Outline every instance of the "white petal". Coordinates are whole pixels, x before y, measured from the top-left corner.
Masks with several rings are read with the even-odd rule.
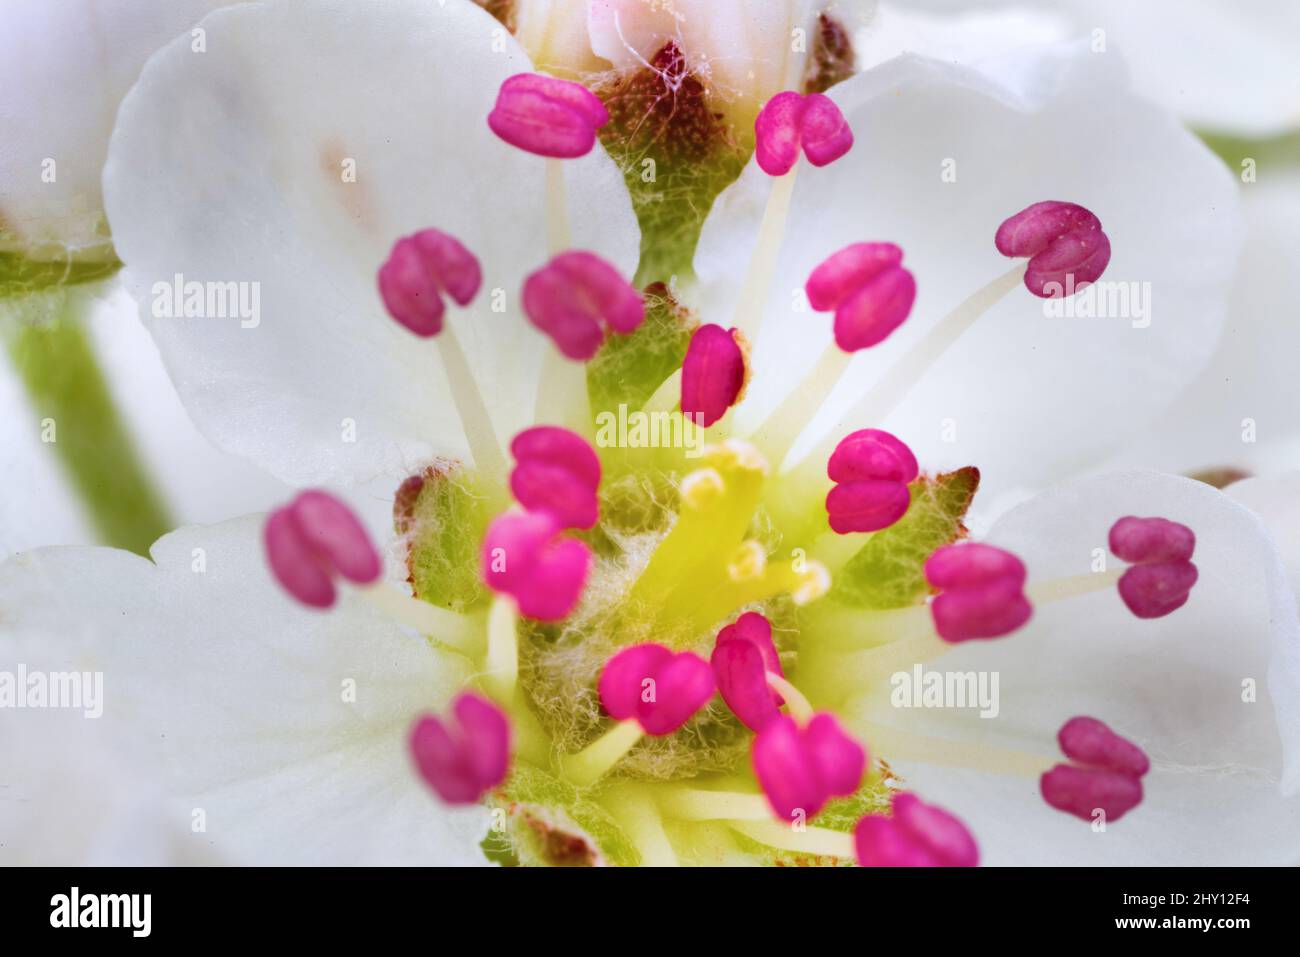
[[[964,818],[982,843],[988,863],[1295,863],[1300,842],[1300,668],[1300,620],[1275,547],[1256,516],[1205,484],[1152,472],[1132,471],[1084,479],[1053,490],[1007,513],[986,539],[1023,557],[1030,571],[1030,584],[1089,572],[1096,548],[1106,555],[1108,527],[1121,515],[1159,515],[1187,524],[1198,535],[1194,560],[1201,575],[1186,605],[1166,618],[1139,621],[1125,609],[1114,588],[1039,606],[1023,631],[996,641],[965,643],[925,667],[946,672],[991,671],[1000,674],[1000,714],[982,720],[975,711],[894,709],[878,695],[869,706],[877,717],[907,730],[1060,758],[1054,734],[1073,715],[1095,716],[1145,749],[1152,761],[1143,804],[1103,833],[1044,804],[1036,780],[926,765],[884,755],[918,791]],[[1256,685],[1257,701],[1243,701],[1243,681]]]
[[[911,56],[885,63],[832,89],[858,139],[851,153],[828,167],[800,169],[755,356],[754,397],[745,412],[750,425],[760,421],[830,342],[830,317],[800,308],[803,284],[812,268],[836,249],[863,239],[897,242],[917,280],[918,296],[910,318],[888,341],[855,357],[843,388],[824,406],[813,427],[825,429],[950,309],[1013,265],[994,248],[993,235],[1003,219],[1041,199],[1076,201],[1099,215],[1114,250],[1104,280],[1149,291],[1149,327],[1136,318],[1046,318],[1044,301],[1017,287],[958,340],[882,421],[845,421],[841,429],[884,426],[911,444],[925,468],[980,466],[988,490],[1038,484],[1073,471],[1153,418],[1206,363],[1219,333],[1241,233],[1234,183],[1220,162],[1171,117],[1128,93],[1116,57],[1097,57],[1073,47],[1021,53],[1020,88],[1006,87],[975,71]],[[770,182],[753,163],[719,199],[705,227],[696,261],[709,321],[729,322],[737,278],[744,275]],[[942,181],[947,163],[955,163],[956,182]]]
[[[476,844],[486,829],[482,808],[450,812],[420,783],[405,750],[406,731],[419,711],[441,708],[467,675],[467,661],[435,650],[422,638],[403,632],[353,595],[324,615],[295,606],[271,581],[262,557],[259,516],[213,526],[185,528],[160,540],[153,549],[154,562],[108,549],[48,549],[17,557],[0,567],[0,602],[6,610],[5,629],[40,636],[56,650],[72,640],[84,643],[86,667],[104,671],[104,722],[157,755],[166,766],[173,810],[188,820],[196,809],[203,809],[210,846],[240,862],[290,863],[465,863],[482,860]],[[355,702],[344,695],[355,684]]]
[[[1248,479],[1234,483],[1224,490],[1227,495],[1253,511],[1260,517],[1277,544],[1288,571],[1289,579],[1294,590],[1300,593],[1300,471],[1292,471],[1280,475]]]
[[[200,20],[219,0],[86,0],[52,3],[42,0],[8,0],[0,16],[0,117],[4,118],[5,142],[0,151],[0,240],[9,228],[24,242],[77,248],[103,244],[107,238],[100,188],[101,171],[119,101],[133,83],[146,59],[159,47]]]
[[[502,441],[531,420],[542,350],[553,347],[523,318],[518,295],[524,276],[546,260],[544,161],[499,141],[485,123],[502,80],[532,66],[517,44],[492,17],[467,0],[392,0],[381,9],[342,0],[271,2],[219,11],[205,21],[207,53],[195,54],[181,41],[159,52],[123,104],[105,175],[106,202],[129,285],[195,424],[220,446],[255,460],[289,482],[368,478],[409,468],[432,453],[464,455],[465,444],[435,343],[417,340],[386,315],[376,289],[376,272],[396,238],[431,225],[456,235],[481,259],[484,286],[470,309],[449,311]],[[620,172],[599,146],[588,157],[564,164],[574,245],[596,251],[631,275],[640,239]],[[172,284],[177,273],[187,281],[259,283],[260,325],[245,329],[237,318],[153,318],[154,286]],[[345,182],[349,161],[355,161],[356,182]],[[507,310],[491,310],[499,288]]]

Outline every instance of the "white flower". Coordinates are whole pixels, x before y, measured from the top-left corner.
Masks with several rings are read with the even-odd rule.
[[[81,636],[116,700],[113,731],[155,753],[177,815],[205,811],[208,841],[238,861],[473,862],[487,823],[482,808],[446,813],[417,779],[403,744],[411,719],[474,680],[494,691],[519,732],[518,762],[543,777],[601,763],[586,747],[602,723],[590,689],[610,650],[650,634],[708,654],[719,617],[757,606],[803,637],[790,676],[820,708],[844,708],[879,757],[973,825],[989,859],[1062,862],[1114,855],[1164,863],[1272,855],[1295,831],[1296,745],[1295,605],[1270,540],[1253,517],[1208,487],[1142,472],[1081,481],[1032,500],[994,525],[990,540],[1025,558],[1037,611],[1022,634],[951,650],[943,663],[1002,673],[1003,717],[996,727],[876,712],[883,677],[821,639],[894,638],[919,624],[935,652],[924,583],[899,606],[847,609],[821,599],[861,539],[826,535],[820,454],[783,481],[763,483],[759,457],[734,442],[659,500],[660,471],[697,466],[618,461],[654,514],[612,511],[586,600],[555,644],[543,643],[503,597],[451,611],[396,594],[408,557],[399,541],[380,590],[348,591],[329,615],[294,606],[270,580],[255,518],[175,532],[154,546],[154,563],[108,550],[45,550],[0,565],[5,651],[24,637]],[[542,359],[555,350],[524,321],[516,300],[523,278],[553,253],[562,210],[575,247],[594,250],[631,276],[640,239],[621,172],[601,148],[561,166],[506,147],[485,124],[502,81],[532,64],[488,15],[465,0],[388,2],[382,18],[346,0],[274,1],[210,15],[204,57],[177,41],[155,55],[122,105],[105,174],[105,196],[126,278],[186,405],[208,436],[292,482],[397,480],[437,455],[475,460],[488,497],[502,493],[491,444],[547,417],[546,404],[573,384]],[[912,443],[927,471],[977,464],[996,489],[1032,486],[1072,473],[1154,416],[1206,362],[1219,330],[1240,233],[1231,178],[1167,115],[1132,98],[1114,64],[1060,48],[1021,58],[992,75],[909,56],[855,78],[833,91],[858,140],[837,162],[771,182],[752,163],[713,208],[696,263],[700,279],[675,291],[706,320],[756,332],[751,385],[736,435],[774,408],[800,413],[752,438],[778,460],[813,415],[831,420],[889,368],[913,372],[884,410],[878,396],[849,426],[887,425]],[[756,794],[725,795],[721,818],[691,786],[736,756],[668,738],[653,769],[667,781],[572,796],[573,784],[545,785],[547,824],[591,837],[599,857],[657,862],[764,861],[783,851],[851,856],[843,828],[790,834]],[[1076,200],[1098,213],[1114,247],[1106,279],[1151,284],[1152,321],[1051,319],[992,245],[999,222],[1041,199]],[[795,293],[827,254],[863,238],[899,242],[921,288],[912,316],[890,341],[853,360],[843,392],[820,414],[822,381],[798,382],[829,338],[829,318],[799,308]],[[1016,748],[1010,769],[1042,768],[1061,722],[1091,713],[1147,749],[1154,762],[1147,803],[1101,835],[1042,804],[1034,777],[993,775],[1001,745]],[[430,226],[450,233],[479,257],[484,289],[445,320],[465,349],[465,368],[385,316],[374,278],[394,239]],[[1157,622],[1132,619],[1104,575],[1069,583],[1094,565],[1111,523],[1124,514],[1165,515],[1196,530],[1202,578],[1185,609]],[[199,282],[258,283],[261,322],[160,316],[156,297],[177,275]],[[939,316],[991,281],[1003,295],[945,352],[931,338]],[[805,565],[747,537],[759,507]],[[982,774],[962,770],[949,739],[976,731]],[[1200,843],[1173,836],[1213,815],[1220,830]],[[652,559],[675,534],[687,560]],[[1250,705],[1241,698],[1245,678],[1270,683]],[[403,624],[362,601],[379,596]],[[746,733],[723,712],[726,734]]]

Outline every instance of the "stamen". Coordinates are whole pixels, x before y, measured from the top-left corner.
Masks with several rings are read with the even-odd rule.
[[[1047,756],[982,744],[977,740],[939,738],[908,731],[894,726],[875,722],[857,722],[879,755],[945,767],[969,769],[1006,776],[1032,779],[1040,776],[1053,765],[1053,759]]]
[[[499,516],[488,527],[483,546],[481,571],[484,582],[493,590],[514,597],[521,614],[543,621],[561,620],[571,612],[580,598],[591,568],[592,556],[587,545],[575,539],[557,537],[561,529],[558,521],[548,513],[510,513]]]
[[[710,427],[739,401],[745,389],[747,374],[744,342],[737,329],[727,330],[720,326],[711,324],[699,327],[693,334],[682,365],[680,403],[681,412],[702,427]]]
[[[682,787],[675,787],[664,791],[658,798],[658,802],[664,813],[673,818],[691,821],[722,820],[741,820],[770,821],[773,811],[763,794],[755,794],[708,790]]]
[[[550,422],[578,429],[586,428],[591,424],[586,370],[583,365],[570,361],[561,353],[547,349],[543,353],[534,412],[535,421]],[[545,192],[548,253],[553,257],[572,246],[562,160],[548,159],[546,163],[546,183]]]
[[[512,442],[511,449],[517,463],[510,476],[510,487],[516,499],[528,510],[550,512],[564,528],[592,529],[598,518],[598,489],[601,478],[600,459],[587,441],[568,429],[550,426],[538,426],[519,433]]]
[[[470,654],[475,653],[482,645],[482,622],[475,617],[460,614],[414,597],[385,582],[378,582],[373,585],[357,589],[358,594],[384,615],[424,636],[434,639],[459,651]]]
[[[834,311],[834,335],[836,344],[843,352],[853,352],[873,346],[887,338],[908,316],[915,300],[916,284],[912,273],[901,266],[903,255],[902,249],[893,243],[865,242],[853,244],[835,253],[813,270],[805,286],[810,306],[817,311]]]
[[[605,774],[646,734],[661,736],[674,733],[714,696],[715,686],[712,670],[704,660],[690,652],[674,653],[661,645],[649,643],[629,647],[615,655],[606,663],[598,683],[598,691],[604,711],[620,722],[581,752],[561,757],[561,768],[567,779],[580,786],[588,786]]]
[[[1033,204],[1002,223],[994,237],[998,252],[1010,257],[1029,257],[1023,284],[1031,293],[1042,298],[1060,298],[1072,295],[1101,276],[1110,259],[1110,244],[1098,218],[1088,210],[1076,204],[1057,201],[1046,201]]]
[[[488,617],[487,642],[483,681],[496,700],[508,705],[513,699],[518,680],[518,611],[512,599],[498,596],[493,601]]]
[[[778,178],[773,182],[753,250],[733,315],[732,325],[747,342],[755,341],[760,322],[764,314],[775,265],[782,243],[798,170],[797,164],[790,172]]]
[[[399,239],[378,272],[378,283],[381,297],[389,314],[410,331],[421,337],[431,337],[442,331],[445,307],[441,297],[444,291],[461,306],[467,305],[476,295],[481,285],[481,269],[475,256],[452,236],[431,227]]]
[[[563,354],[573,360],[586,361],[594,356],[604,341],[606,326],[621,334],[632,333],[644,321],[645,309],[642,297],[611,265],[593,253],[575,250],[559,254],[526,279],[523,290],[524,311],[534,325],[553,339]]]
[[[886,339],[908,316],[915,300],[916,284],[911,272],[901,266],[903,251],[893,243],[855,243],[833,254],[810,273],[805,289],[811,306],[818,311],[834,310],[834,342],[767,421],[755,431],[755,438],[772,461],[781,461],[841,379],[854,352],[871,347]]]
[[[784,699],[789,715],[800,724],[807,724],[813,717],[815,712],[807,697],[782,675],[769,671],[765,676],[768,686]]]
[[[497,476],[505,473],[505,458],[488,410],[458,339],[451,328],[446,328],[438,338],[440,356],[474,464],[484,475]]]
[[[467,692],[458,696],[452,707],[452,715],[445,719],[426,714],[416,720],[409,733],[409,747],[419,773],[444,802],[451,804],[474,804],[489,790],[504,780],[509,766],[510,744],[510,727],[506,715],[493,703],[475,693]]]
[[[861,818],[855,830],[854,839],[858,863],[863,866],[916,867],[973,867],[978,865],[979,855],[978,847],[968,829],[954,816],[939,807],[924,803],[912,793],[900,792],[892,796],[892,816],[870,815]]]
[[[444,291],[459,305],[469,305],[481,286],[481,270],[476,258],[454,237],[435,229],[426,229],[397,241],[378,274],[379,289],[387,310],[394,319],[416,335],[423,337],[438,336],[439,351],[452,395],[476,466],[487,474],[500,474],[504,468],[504,460],[487,408],[458,341],[450,328],[444,328],[445,306],[441,297]]]
[[[608,799],[607,805],[616,809],[616,818],[641,855],[640,865],[644,867],[677,867],[680,863],[664,828],[659,807],[637,783],[615,784],[604,792]]]
[[[1143,619],[1162,617],[1171,613],[1186,603],[1198,577],[1198,570],[1190,560],[1195,548],[1195,535],[1189,527],[1161,518],[1142,518],[1127,516],[1117,521],[1109,532],[1110,549],[1117,557],[1134,564],[1119,578],[1118,591],[1125,604],[1134,615]]]
[[[836,484],[827,495],[826,504],[829,526],[838,534],[878,531],[893,524],[903,517],[910,505],[909,483],[917,479],[919,468],[915,456],[905,444],[888,432],[874,429],[863,429],[850,434],[841,441],[828,461],[827,475]]]
[[[1021,627],[1031,616],[1032,608],[1022,592],[1027,573],[1022,562],[1010,552],[988,545],[968,542],[941,548],[931,555],[924,567],[925,576],[930,585],[943,591],[931,602],[931,613],[939,636],[949,642],[1002,637]]]
[[[691,652],[675,653],[662,645],[647,643],[629,647],[613,656],[605,665],[598,683],[598,690],[604,710],[617,720],[635,719],[647,735],[661,736],[673,733],[695,714],[713,695],[716,689],[713,673],[707,662]]]
[[[545,193],[548,253],[554,257],[572,246],[567,206],[567,198],[563,163],[556,159],[547,159],[545,170]]]
[[[797,831],[788,824],[770,820],[765,821],[729,821],[729,826],[736,831],[763,845],[804,855],[852,859],[855,854],[852,835],[827,828],[812,826]]]
[[[580,787],[590,786],[602,777],[621,760],[644,735],[641,725],[635,720],[629,719],[618,723],[594,742],[575,754],[560,756],[560,767],[563,774],[568,780]]]
[[[520,73],[510,77],[502,83],[493,109],[488,117],[488,124],[497,135],[510,144],[531,153],[547,157],[570,158],[586,155],[595,146],[597,130],[609,120],[608,112],[599,98],[578,83],[539,74]]]
[[[783,671],[771,635],[771,625],[763,615],[751,611],[740,616],[735,623],[725,627],[718,633],[710,661],[719,692],[728,706],[744,724],[756,732],[778,714],[778,708],[783,702],[782,696],[769,687],[769,674],[783,681]]]
[[[1058,764],[1040,777],[1040,791],[1049,805],[1087,821],[1094,821],[1100,811],[1108,822],[1116,821],[1141,802],[1144,795],[1140,779],[1149,771],[1150,761],[1140,747],[1115,733],[1098,719],[1080,716],[1068,720],[1059,731],[1058,738],[1062,752],[1074,761],[1074,765]]]
[[[837,105],[827,96],[817,93],[804,95],[793,91],[785,91],[771,98],[763,107],[755,120],[755,161],[764,172],[772,176],[783,176],[793,168],[798,159],[800,147],[811,164],[818,167],[824,166],[846,154],[853,145],[853,134]]]
[[[272,572],[283,588],[302,604],[318,608],[330,608],[336,600],[335,575],[362,586],[377,581],[382,573],[382,561],[360,520],[341,500],[322,491],[312,490],[300,493],[290,504],[271,513],[264,527],[264,547]]]
[[[890,366],[888,372],[843,416],[820,443],[800,463],[786,461],[781,471],[792,472],[791,481],[797,488],[821,486],[824,482],[820,474],[820,463],[829,457],[839,437],[863,422],[884,422],[914,385],[922,379],[927,371],[979,317],[1020,284],[1026,267],[1021,264],[981,288],[942,319],[904,355]]]
[[[790,716],[779,715],[768,721],[755,737],[752,752],[755,774],[777,817],[786,822],[811,818],[822,809],[831,797],[851,795],[860,785],[866,768],[867,756],[865,749],[845,733],[836,719],[829,713],[816,714],[802,729]]]

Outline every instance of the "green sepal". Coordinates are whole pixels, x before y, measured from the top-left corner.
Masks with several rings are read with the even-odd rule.
[[[482,844],[490,859],[509,864],[511,860],[522,866],[587,866],[601,864],[636,867],[640,862],[640,855],[631,839],[608,812],[593,800],[588,793],[534,766],[517,761],[506,781],[490,795],[489,804],[493,808],[494,830]]]
[[[408,578],[417,598],[460,613],[486,601],[488,595],[479,575],[479,551],[491,513],[491,499],[479,477],[456,462],[446,461],[427,468],[403,482],[394,499],[394,529],[406,541]]]
[[[906,607],[921,601],[929,590],[922,571],[925,561],[936,549],[956,541],[967,533],[963,521],[979,484],[979,470],[973,467],[966,467],[953,472],[922,476],[910,485],[911,502],[907,513],[897,523],[872,535],[867,542],[838,572],[829,597],[843,605],[880,610]]]
[[[641,409],[664,381],[681,366],[692,335],[698,324],[689,310],[679,305],[667,287],[654,283],[645,291],[646,317],[636,331],[627,335],[609,334],[600,350],[587,366],[588,396],[597,431],[616,429],[621,405],[630,413]]]

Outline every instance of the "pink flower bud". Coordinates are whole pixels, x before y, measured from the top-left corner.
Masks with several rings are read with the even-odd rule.
[[[560,427],[538,426],[519,433],[512,442],[511,449],[517,463],[510,476],[511,490],[516,499],[529,511],[548,511],[565,527],[588,529],[594,526],[598,518],[598,491],[601,475],[600,461],[590,444],[576,433]]]
[[[909,483],[917,478],[919,470],[915,456],[904,443],[888,432],[874,429],[854,431],[840,442],[828,461],[827,474],[837,485],[827,495],[826,506],[830,527],[839,534],[876,531],[894,524],[906,513],[910,505]]]
[[[938,636],[949,642],[1001,637],[1021,627],[1032,615],[1032,608],[1022,591],[1027,573],[1022,562],[1009,552],[985,544],[961,543],[944,547],[933,553],[924,566],[924,574],[930,585],[942,591],[931,603],[931,611]]]
[[[466,692],[458,696],[453,705],[451,715],[444,719],[430,715],[420,716],[412,726],[409,736],[409,749],[421,776],[446,803],[453,804],[472,804],[505,779],[509,764],[510,728],[506,715],[498,706],[478,694]]]
[[[745,354],[736,329],[728,330],[714,323],[700,326],[693,334],[683,362],[681,385],[681,412],[705,427],[713,425],[737,402],[746,385],[746,363]]]
[[[691,652],[674,653],[662,645],[647,643],[629,647],[613,656],[605,665],[598,684],[600,698],[605,711],[617,720],[636,719],[646,734],[660,736],[673,733],[689,720],[714,694],[715,686],[713,673],[708,663]]]
[[[1100,278],[1110,259],[1110,244],[1098,218],[1083,206],[1059,201],[1045,201],[1031,205],[1002,223],[995,236],[995,245],[1001,254],[1015,258],[1030,257],[1023,284],[1030,292],[1042,298],[1058,298],[1070,295]]]
[[[975,840],[965,826],[955,817],[939,807],[924,803],[912,793],[898,792],[892,796],[892,816],[869,815],[862,818],[854,831],[858,863],[862,866],[885,867],[973,867],[978,865],[979,853]]]
[[[520,73],[510,77],[502,83],[493,109],[488,117],[488,124],[501,139],[525,151],[547,157],[570,158],[584,156],[595,146],[597,130],[609,120],[609,114],[600,99],[579,83],[539,74]]]
[[[1120,577],[1117,587],[1122,600],[1135,616],[1145,619],[1162,617],[1171,613],[1186,603],[1198,578],[1198,570],[1190,560],[1195,548],[1195,535],[1189,527],[1161,518],[1141,518],[1126,515],[1111,527],[1109,538],[1110,549],[1118,558],[1135,564]]]
[[[742,722],[752,730],[758,731],[777,714],[783,699],[769,687],[767,673],[784,676],[772,638],[771,625],[765,617],[755,612],[748,612],[718,633],[710,662],[718,688],[725,702]]]
[[[523,291],[524,310],[531,322],[554,340],[559,349],[569,358],[584,361],[593,357],[604,341],[606,325],[619,333],[626,334],[635,331],[644,319],[644,303],[640,294],[608,263],[593,253],[582,251],[569,251],[558,255],[526,279]]]
[[[801,730],[788,715],[777,715],[765,723],[753,742],[753,764],[756,775],[776,815],[785,821],[793,821],[802,812],[804,820],[810,819],[822,809],[830,798],[851,795],[859,787],[866,767],[867,753],[861,746],[843,731],[837,720],[830,713],[818,713]]]
[[[911,272],[901,266],[903,251],[893,243],[856,243],[839,250],[817,266],[808,278],[805,289],[810,305],[817,311],[835,310],[834,331],[836,343],[843,351],[852,352],[871,347],[882,341],[907,319],[915,300],[916,284]]]
[[[300,493],[290,504],[271,513],[264,528],[264,545],[272,572],[281,585],[297,600],[309,606],[323,608],[331,607],[337,597],[333,580],[336,575],[357,584],[368,584],[377,580],[382,572],[382,560],[360,521],[342,501],[327,493],[313,490]]]
[[[1074,764],[1058,764],[1040,777],[1040,792],[1049,805],[1087,821],[1093,821],[1098,811],[1104,812],[1106,822],[1115,822],[1143,800],[1143,790],[1140,779],[1150,768],[1149,758],[1137,745],[1118,735],[1097,719],[1079,716],[1071,719],[1058,731],[1058,740],[1064,754],[1073,760]]]
[[[378,274],[379,289],[386,308],[391,316],[416,335],[429,337],[441,332],[445,308],[442,297],[444,292],[462,307],[474,299],[481,284],[481,271],[477,259],[454,237],[435,229],[426,229],[397,241]]]
[[[755,123],[755,158],[761,169],[769,175],[780,176],[788,172],[797,162],[801,146],[810,163],[818,167],[825,166],[847,153],[853,145],[853,135],[838,106],[828,97],[820,93],[802,94],[787,90],[771,98],[757,116]]]
[[[482,573],[485,583],[493,590],[513,597],[523,615],[543,621],[554,621],[566,617],[578,603],[590,571],[592,558],[590,550],[583,542],[569,538],[558,538],[561,524],[550,512],[504,513],[488,525],[482,555]]]

